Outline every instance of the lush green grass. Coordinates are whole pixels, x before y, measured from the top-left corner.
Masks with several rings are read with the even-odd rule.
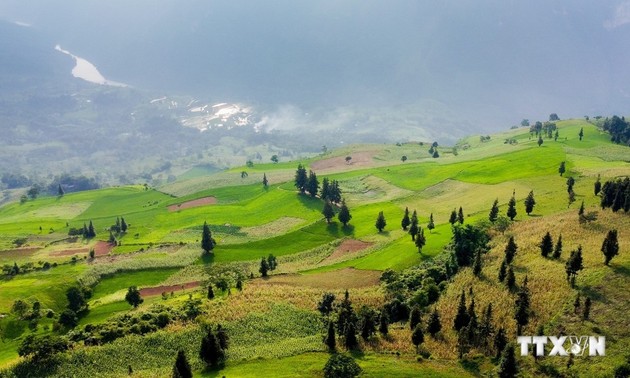
[[[126,289],[132,286],[137,286],[138,288],[155,286],[161,283],[178,270],[173,268],[169,269],[143,270],[138,271],[118,273],[110,277],[102,278],[93,290],[92,301],[97,300],[102,297],[120,290]]]

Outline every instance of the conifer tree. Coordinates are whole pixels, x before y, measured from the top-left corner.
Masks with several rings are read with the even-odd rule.
[[[331,220],[334,216],[334,211],[332,205],[330,201],[326,200],[323,208],[322,213],[326,220],[329,225],[331,221]]]
[[[266,176],[266,173],[263,174],[263,178],[262,182],[264,187],[267,188],[268,186],[268,180]]]
[[[584,214],[585,210],[584,201],[583,202],[582,200],[581,205],[578,211],[578,215],[581,220]]]
[[[217,324],[216,336],[220,346],[223,350],[227,350],[229,346],[229,337],[226,331],[222,326],[220,323],[218,326]]]
[[[135,308],[136,308],[145,300],[143,300],[139,291],[136,286],[132,286],[128,288],[128,292],[126,293],[125,300],[131,305]]]
[[[529,323],[530,309],[530,294],[529,290],[527,286],[527,276],[526,276],[520,289],[517,294],[515,305],[516,309],[514,317],[517,322],[517,334],[521,336],[522,328]]]
[[[207,222],[204,222],[202,233],[202,235],[201,246],[205,253],[208,254],[213,250],[215,243],[208,225]]]
[[[539,246],[541,251],[541,255],[546,258],[553,252],[553,240],[551,235],[548,231],[542,239],[540,244]]]
[[[243,282],[240,276],[239,276],[236,283],[236,288],[238,291],[242,291],[243,289]]]
[[[207,367],[216,367],[223,361],[225,357],[225,353],[221,347],[218,340],[216,336],[210,328],[206,335],[202,339],[199,354],[200,359],[205,363]]]
[[[449,222],[452,226],[453,225],[457,222],[457,211],[454,209],[451,213],[449,220]]]
[[[566,171],[566,163],[563,161],[562,163],[561,161],[558,171],[560,174],[560,176],[564,176],[563,175]]]
[[[327,334],[324,340],[324,342],[327,346],[330,352],[331,351],[335,351],[336,347],[336,341],[335,330],[333,321],[329,321],[328,326]]]
[[[424,341],[424,334],[423,332],[420,324],[419,324],[413,329],[412,336],[412,342],[416,347],[416,352],[418,349],[419,345],[423,343]]]
[[[126,233],[128,229],[128,225],[125,220],[124,217],[121,217],[121,223],[120,228],[122,232],[122,233]]]
[[[325,177],[322,181],[322,185],[320,194],[320,198],[325,201],[325,200],[330,199],[330,181],[329,179]]]
[[[575,287],[575,282],[578,272],[583,269],[582,247],[579,245],[577,250],[571,251],[570,256],[565,265],[565,269],[567,276],[567,280],[570,283],[571,287]]]
[[[506,246],[505,251],[505,259],[507,264],[511,264],[514,258],[518,248],[517,244],[516,244],[513,236],[510,236],[508,243]]]
[[[268,266],[270,271],[274,271],[277,267],[278,266],[277,259],[273,254],[269,254],[267,258],[267,260]]]
[[[376,312],[372,309],[364,305],[359,312],[359,320],[361,337],[367,341],[376,331]]]
[[[619,246],[617,234],[617,229],[609,230],[607,235],[602,244],[601,251],[604,255],[604,259],[605,265],[609,265],[609,263],[619,252]]]
[[[411,219],[411,223],[409,229],[409,233],[412,237],[412,241],[415,241],[416,235],[418,234],[419,230],[419,224],[416,210],[414,210]]]
[[[349,293],[347,289],[345,292],[344,298],[339,305],[337,315],[337,330],[340,335],[346,335],[346,330],[351,324],[353,327],[354,333],[356,333],[357,316],[352,306],[352,302],[349,298]]]
[[[386,220],[384,216],[383,211],[380,211],[377,218],[375,225],[379,233],[386,227]]]
[[[536,202],[534,196],[533,190],[531,191],[530,191],[524,202],[527,215],[529,216],[533,210],[535,206]]]
[[[552,257],[555,259],[559,259],[561,255],[563,246],[562,241],[562,235],[560,234],[554,248],[553,255]]]
[[[404,215],[401,221],[401,226],[403,230],[407,231],[407,229],[411,223],[409,216],[409,211],[407,206],[405,209]]]
[[[464,216],[463,209],[460,205],[458,212],[457,219],[459,223],[459,224],[463,224],[465,219]]]
[[[434,309],[429,318],[427,326],[427,330],[434,339],[435,339],[437,334],[440,332],[442,327],[439,314],[436,307]]]
[[[518,370],[517,364],[514,351],[514,347],[512,344],[508,344],[505,348],[501,354],[501,357],[499,365],[499,369],[498,374],[499,378],[513,378],[517,376]]]
[[[342,203],[338,216],[339,221],[343,224],[344,228],[346,226],[352,218],[352,216],[345,202],[345,200],[342,200]]]
[[[308,179],[307,184],[307,189],[311,197],[316,197],[319,191],[319,182],[316,175],[314,171],[309,171]]]
[[[492,305],[491,301],[487,306],[484,312],[481,323],[479,327],[479,333],[483,346],[487,347],[491,339],[494,332],[494,328],[492,322],[493,312]]]
[[[89,231],[85,222],[84,221],[82,235],[84,238],[89,238]]]
[[[356,328],[354,323],[350,321],[345,328],[344,337],[344,345],[348,350],[352,350],[358,348],[359,344],[358,340],[356,336]]]
[[[298,165],[295,176],[295,182],[294,184],[297,189],[302,193],[304,193],[307,189],[308,178],[307,173],[305,168],[302,164],[298,164]]]
[[[514,290],[516,287],[516,282],[514,273],[511,264],[508,268],[506,276],[506,285],[510,290]]]
[[[507,272],[508,263],[507,263],[505,258],[504,258],[501,265],[499,270],[498,277],[499,282],[503,282],[505,280]]]
[[[582,140],[584,135],[583,128],[581,128],[579,133],[578,136],[579,134],[579,138],[580,142]]]
[[[517,214],[516,205],[516,201],[514,195],[513,195],[509,201],[508,204],[507,216],[509,217],[511,221],[513,221]]]
[[[416,237],[415,244],[418,249],[418,251],[420,254],[422,253],[422,249],[426,243],[426,238],[424,234],[424,231],[420,226],[419,229],[418,233]]]
[[[95,229],[93,224],[91,220],[89,221],[88,232],[88,238],[94,238],[96,235]]]
[[[176,359],[173,369],[172,378],[192,378],[192,371],[189,363],[183,350],[179,350]]]
[[[496,351],[496,357],[499,358],[503,350],[507,344],[508,342],[506,332],[504,328],[500,327],[496,333],[493,342],[494,347]]]
[[[584,302],[584,307],[582,315],[582,319],[584,320],[588,320],[590,315],[591,304],[591,300],[590,297],[587,297]]]
[[[481,252],[479,249],[475,254],[475,258],[473,264],[473,274],[477,277],[481,277],[482,267],[482,259]]]
[[[544,140],[543,142],[542,135],[539,135],[538,143],[537,141],[539,147],[543,144]]]
[[[263,257],[261,260],[260,264],[259,271],[260,272],[262,277],[267,277],[268,275],[269,268],[268,261]]]
[[[387,311],[381,311],[379,318],[379,333],[380,333],[384,336],[388,334],[389,317],[388,316],[386,312]]]
[[[601,179],[600,175],[598,173],[598,177],[595,183],[594,184],[594,193],[596,196],[600,193],[602,188]]]
[[[411,330],[413,331],[413,330],[421,321],[421,310],[418,306],[414,306],[411,311],[409,321],[409,325]]]
[[[466,300],[464,291],[462,290],[456,315],[454,319],[454,324],[453,328],[457,331],[460,331],[464,327],[468,325],[469,321],[469,315],[466,308]]]
[[[214,298],[215,296],[213,289],[212,284],[209,284],[207,294],[207,298],[210,300]]]
[[[431,234],[432,232],[432,231],[435,227],[434,219],[433,217],[433,213],[431,213],[429,219],[429,223],[428,221],[427,227],[430,231]]]
[[[498,219],[499,208],[498,207],[498,197],[494,202],[490,211],[489,216],[489,221],[493,223]]]
[[[567,192],[569,193],[573,192],[573,187],[575,183],[575,179],[573,177],[569,177],[567,180],[566,184],[567,186]]]

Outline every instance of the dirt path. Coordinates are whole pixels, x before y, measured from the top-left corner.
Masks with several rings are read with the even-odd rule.
[[[168,210],[171,212],[175,212],[179,210],[196,207],[215,204],[217,203],[217,199],[214,197],[206,197],[198,199],[189,201],[180,204],[176,204],[168,206]]]
[[[323,262],[328,262],[336,260],[345,255],[355,253],[370,247],[374,243],[366,242],[354,239],[346,239],[340,244],[330,256],[323,260]]]

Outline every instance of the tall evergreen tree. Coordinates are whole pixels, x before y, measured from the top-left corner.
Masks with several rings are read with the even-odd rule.
[[[429,219],[429,223],[428,221],[427,227],[430,231],[431,234],[432,232],[432,231],[435,227],[434,219],[433,217],[433,213],[431,213]]]
[[[575,183],[575,179],[573,177],[569,177],[567,180],[566,184],[567,186],[567,192],[569,193],[573,192],[573,187]]]
[[[534,208],[536,203],[534,196],[533,190],[531,191],[530,191],[524,202],[527,215],[530,215]]]
[[[544,140],[543,142],[542,135],[539,135],[538,143],[537,141],[539,147],[543,144]]]
[[[507,264],[511,264],[514,258],[518,248],[517,244],[516,244],[513,236],[510,236],[510,237],[506,246],[505,251],[505,256],[506,262]]]
[[[569,258],[566,262],[565,266],[565,270],[567,275],[567,279],[572,287],[576,286],[575,285],[575,280],[579,271],[583,269],[582,247],[583,246],[579,245],[577,250],[572,251]]]
[[[328,223],[330,224],[331,220],[334,216],[334,210],[330,201],[326,200],[323,208],[322,213]]]
[[[95,229],[93,224],[92,220],[89,221],[88,230],[88,238],[94,238],[96,235]]]
[[[388,335],[388,332],[389,318],[386,311],[381,311],[379,318],[379,331],[383,336]]]
[[[499,208],[498,205],[498,197],[493,203],[492,207],[489,213],[489,221],[493,223],[498,219]]]
[[[506,285],[511,291],[515,289],[516,287],[516,281],[513,269],[511,265],[508,268],[506,276]]]
[[[409,211],[407,206],[405,209],[404,215],[401,221],[401,226],[403,230],[407,231],[407,229],[411,223],[409,215]]]
[[[128,288],[128,292],[126,293],[125,300],[131,305],[135,308],[137,308],[143,301],[140,292],[137,288],[137,286],[132,286]]]
[[[604,255],[604,259],[605,265],[609,265],[609,263],[612,259],[614,257],[619,254],[619,246],[617,234],[617,229],[609,230],[607,235],[602,244],[601,251]]]
[[[324,337],[324,342],[330,351],[335,351],[336,347],[336,338],[335,333],[334,322],[329,320],[327,334],[325,338]]]
[[[597,196],[600,192],[602,188],[601,179],[601,175],[600,177],[599,173],[596,181],[594,184],[594,194]]]
[[[227,350],[229,346],[229,337],[226,331],[222,326],[220,323],[217,327],[216,332],[216,336],[220,346],[223,350]]]
[[[207,367],[217,367],[223,361],[225,357],[225,353],[221,347],[218,340],[216,336],[210,327],[207,332],[207,333],[202,339],[199,354],[200,359],[205,363]]]
[[[509,201],[508,204],[507,216],[509,217],[511,221],[513,221],[517,214],[516,205],[516,201],[514,195],[513,195]]]
[[[584,135],[583,128],[581,128],[579,133],[578,136],[579,134],[579,138],[580,142],[582,140]]]
[[[420,254],[422,253],[422,249],[426,243],[426,238],[424,234],[424,231],[420,226],[419,229],[418,233],[416,237],[415,244]]]
[[[487,306],[484,312],[481,323],[479,326],[479,333],[483,346],[486,347],[488,346],[494,332],[494,327],[492,323],[493,312],[492,303],[490,302]]]
[[[321,191],[320,194],[320,199],[325,200],[329,199],[330,195],[330,181],[326,176],[322,181]]]
[[[440,332],[442,327],[439,314],[436,307],[434,309],[429,318],[427,326],[427,330],[434,339],[435,339],[437,334]]]
[[[497,331],[494,338],[493,343],[494,347],[496,351],[496,357],[499,358],[502,352],[508,343],[506,332],[504,328],[500,327]]]
[[[263,178],[262,182],[264,187],[267,188],[268,186],[268,180],[266,176],[266,173],[263,174]]]
[[[505,280],[507,272],[508,263],[507,263],[505,258],[504,258],[501,265],[499,270],[498,277],[499,282],[503,282]]]
[[[554,248],[553,255],[552,257],[555,259],[559,259],[561,255],[563,246],[562,241],[562,235],[560,234]]]
[[[380,211],[377,218],[375,225],[379,233],[386,227],[386,220],[384,216],[383,211]]]
[[[477,277],[481,277],[482,267],[482,260],[481,251],[478,250],[475,254],[475,258],[473,264],[473,274]]]
[[[515,303],[516,308],[514,317],[517,323],[517,334],[521,336],[522,328],[529,323],[530,311],[530,293],[527,284],[527,276],[526,276],[520,289],[519,289]]]
[[[278,266],[277,259],[273,254],[269,254],[267,258],[267,260],[268,266],[270,271],[274,271],[277,267]]]
[[[424,334],[423,332],[420,324],[419,324],[413,329],[412,336],[412,342],[416,347],[416,352],[418,349],[419,345],[423,343],[424,341]]]
[[[335,295],[331,293],[327,292],[322,295],[322,299],[318,302],[317,310],[323,315],[321,316],[326,316],[330,314],[333,310],[333,303],[335,299]]]
[[[462,290],[456,315],[454,319],[454,324],[453,328],[457,331],[459,331],[463,328],[468,325],[469,321],[469,315],[466,308],[466,299],[464,291]]]
[[[204,222],[202,233],[202,235],[201,246],[205,253],[208,254],[214,249],[215,243],[208,225],[207,222]]]
[[[358,338],[357,340],[356,334],[356,330],[355,323],[350,322],[347,326],[346,326],[344,334],[344,346],[349,350],[357,349],[359,345]]]
[[[345,202],[345,200],[342,200],[342,204],[340,210],[338,214],[338,218],[341,223],[342,223],[344,227],[347,226],[347,225],[352,218],[352,216]]]
[[[377,315],[375,311],[367,306],[363,306],[359,312],[359,317],[360,333],[362,338],[367,341],[372,335],[376,333],[376,319]]]
[[[517,376],[518,370],[517,364],[514,351],[514,347],[512,344],[508,344],[502,352],[500,361],[498,374],[499,378],[513,378]]]
[[[551,235],[548,231],[543,237],[540,244],[539,245],[541,251],[541,255],[546,258],[547,257],[553,252],[553,240]]]
[[[590,297],[587,297],[584,302],[584,307],[582,315],[582,319],[584,320],[588,320],[590,316],[591,302],[591,301]]]
[[[210,299],[214,299],[215,295],[213,289],[212,284],[209,284],[208,287],[207,295],[207,299],[212,300]]]
[[[353,308],[351,300],[349,298],[349,293],[347,289],[344,296],[344,298],[339,305],[337,312],[337,330],[340,335],[346,335],[346,330],[351,324],[353,327],[353,332],[356,333],[356,324],[358,320],[357,316]]]
[[[316,173],[312,171],[309,171],[308,179],[307,184],[307,189],[311,197],[314,197],[318,194],[319,190],[319,182],[317,178]]]
[[[260,264],[259,271],[260,272],[262,277],[267,277],[268,275],[269,267],[267,259],[265,259],[264,256],[261,260]]]
[[[560,176],[564,176],[563,175],[566,171],[566,164],[563,160],[560,164],[558,171],[560,174]]]
[[[421,321],[421,317],[422,313],[420,308],[418,306],[414,306],[411,311],[409,319],[409,325],[411,330],[413,331],[413,330]]]
[[[172,378],[192,378],[192,372],[191,368],[184,351],[179,349],[173,369],[172,374]]]
[[[339,186],[339,184],[337,180],[332,180],[330,184],[329,197],[330,201],[334,203],[339,203],[342,199],[342,192]]]
[[[573,303],[574,308],[574,312],[577,313],[579,308],[580,308],[581,304],[581,296],[579,292],[578,292],[575,299]]]
[[[412,237],[412,241],[415,241],[415,238],[419,231],[419,223],[416,210],[414,210],[411,219],[411,223],[409,229],[409,233]]]
[[[302,193],[304,193],[307,189],[308,178],[306,169],[305,168],[302,164],[298,164],[298,165],[295,176],[295,182],[294,184],[297,189]]]
[[[458,212],[457,221],[458,219],[459,224],[463,224],[465,219],[464,216],[463,209],[460,205]]]
[[[449,220],[449,222],[452,226],[453,225],[457,222],[457,211],[454,209],[451,213]]]
[[[122,233],[126,233],[128,229],[128,225],[125,220],[124,217],[121,217],[121,223],[120,228],[122,232]]]

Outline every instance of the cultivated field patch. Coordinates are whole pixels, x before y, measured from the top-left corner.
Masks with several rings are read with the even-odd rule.
[[[185,202],[180,204],[176,204],[168,206],[168,211],[173,212],[189,208],[198,207],[209,205],[217,204],[217,199],[214,197],[205,197]]]
[[[343,257],[349,257],[355,255],[359,252],[375,244],[371,242],[365,242],[360,240],[352,239],[346,239],[334,250],[332,254],[322,261],[322,264],[330,263]]]
[[[324,289],[330,290],[341,288],[352,289],[363,288],[378,285],[381,275],[381,271],[361,270],[350,268],[345,268],[340,270],[311,274],[290,274],[273,276],[265,281],[271,285],[283,285]]]
[[[373,158],[377,153],[374,151],[360,151],[362,152],[350,153],[345,156],[341,156],[329,158],[317,161],[310,164],[310,168],[315,171],[327,171],[334,170],[336,171],[354,169],[366,167],[371,167],[375,165]],[[350,161],[346,161],[347,156],[351,157]]]
[[[173,285],[166,285],[154,287],[143,288],[139,290],[142,296],[152,296],[159,295],[165,292],[168,293],[190,289],[195,288],[201,286],[201,281],[194,281],[183,284]]]

